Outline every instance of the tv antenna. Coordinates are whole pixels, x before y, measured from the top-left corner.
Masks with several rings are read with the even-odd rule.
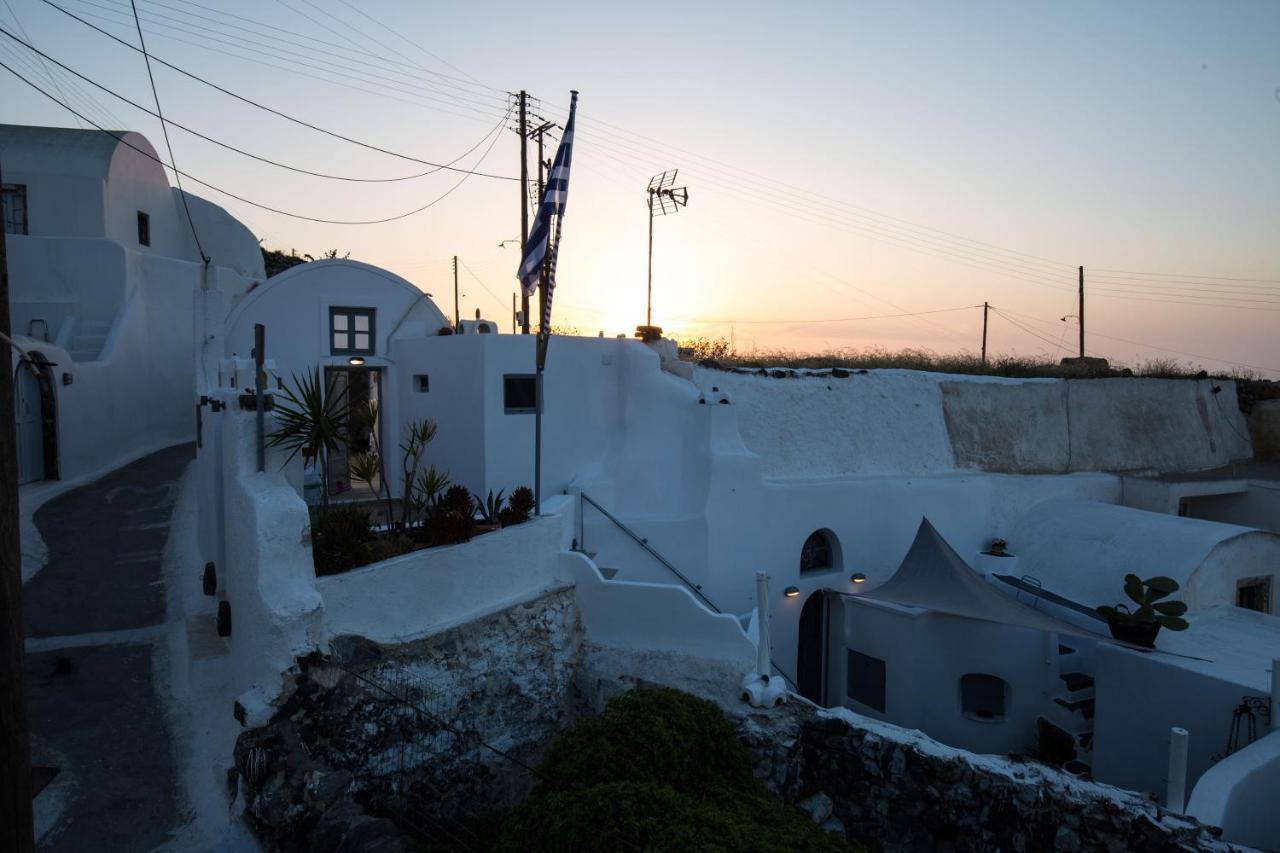
[[[647,201],[649,210],[648,289],[646,317],[646,325],[642,328],[640,337],[645,340],[657,339],[661,334],[661,330],[652,326],[651,310],[652,306],[652,286],[653,224],[655,216],[663,216],[677,213],[680,208],[687,205],[688,197],[687,187],[674,187],[678,172],[678,168],[664,172],[651,178],[647,188]]]

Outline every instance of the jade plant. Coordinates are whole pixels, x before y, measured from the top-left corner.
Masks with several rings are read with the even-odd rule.
[[[1106,620],[1115,638],[1143,645],[1152,645],[1155,637],[1161,627],[1175,631],[1185,630],[1190,625],[1183,617],[1188,609],[1184,602],[1176,600],[1165,600],[1179,589],[1179,584],[1171,578],[1162,575],[1142,580],[1135,574],[1130,573],[1125,576],[1123,590],[1137,608],[1132,610],[1125,602],[1112,606],[1098,606],[1095,611]]]

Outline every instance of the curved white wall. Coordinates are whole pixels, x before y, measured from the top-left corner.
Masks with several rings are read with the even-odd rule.
[[[1280,733],[1273,732],[1214,765],[1196,783],[1186,809],[1187,813],[1205,823],[1222,827],[1226,841],[1263,849],[1280,849],[1280,810],[1277,806],[1277,796],[1280,792]]]

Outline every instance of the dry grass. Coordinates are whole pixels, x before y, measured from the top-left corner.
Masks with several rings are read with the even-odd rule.
[[[877,347],[862,349],[835,349],[817,352],[799,352],[791,350],[756,350],[749,353],[737,352],[727,339],[694,338],[679,342],[680,357],[689,361],[711,360],[721,365],[749,368],[771,367],[792,368],[903,369],[956,374],[989,375],[1016,378],[1092,378],[1122,376],[1193,379],[1206,377],[1247,381],[1261,378],[1252,372],[1240,370],[1206,372],[1198,365],[1184,364],[1168,358],[1150,359],[1135,365],[1113,363],[1106,369],[1069,362],[1065,365],[1054,359],[1008,354],[990,354],[985,365],[977,352],[943,354],[917,349],[890,351]]]

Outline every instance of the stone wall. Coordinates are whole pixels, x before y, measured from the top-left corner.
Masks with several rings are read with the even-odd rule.
[[[423,826],[420,836],[442,842],[473,835],[488,816],[505,813],[525,798],[535,779],[529,771],[555,736],[579,718],[581,706],[574,686],[580,655],[581,629],[571,589],[560,589],[474,622],[416,642],[386,647],[351,635],[334,639],[331,653],[301,659],[269,724],[243,733],[236,744],[235,765],[247,820],[269,850],[413,850],[412,844],[386,816]]]
[[[828,829],[893,850],[918,851],[1108,851],[1230,850],[1237,849],[1219,840],[1220,831],[1166,811],[1140,795],[1078,780],[1044,765],[1010,757],[976,756],[938,744],[925,736],[840,711],[827,712],[795,705],[765,713],[743,713],[738,722],[739,735],[757,758],[756,773],[774,791]]]

